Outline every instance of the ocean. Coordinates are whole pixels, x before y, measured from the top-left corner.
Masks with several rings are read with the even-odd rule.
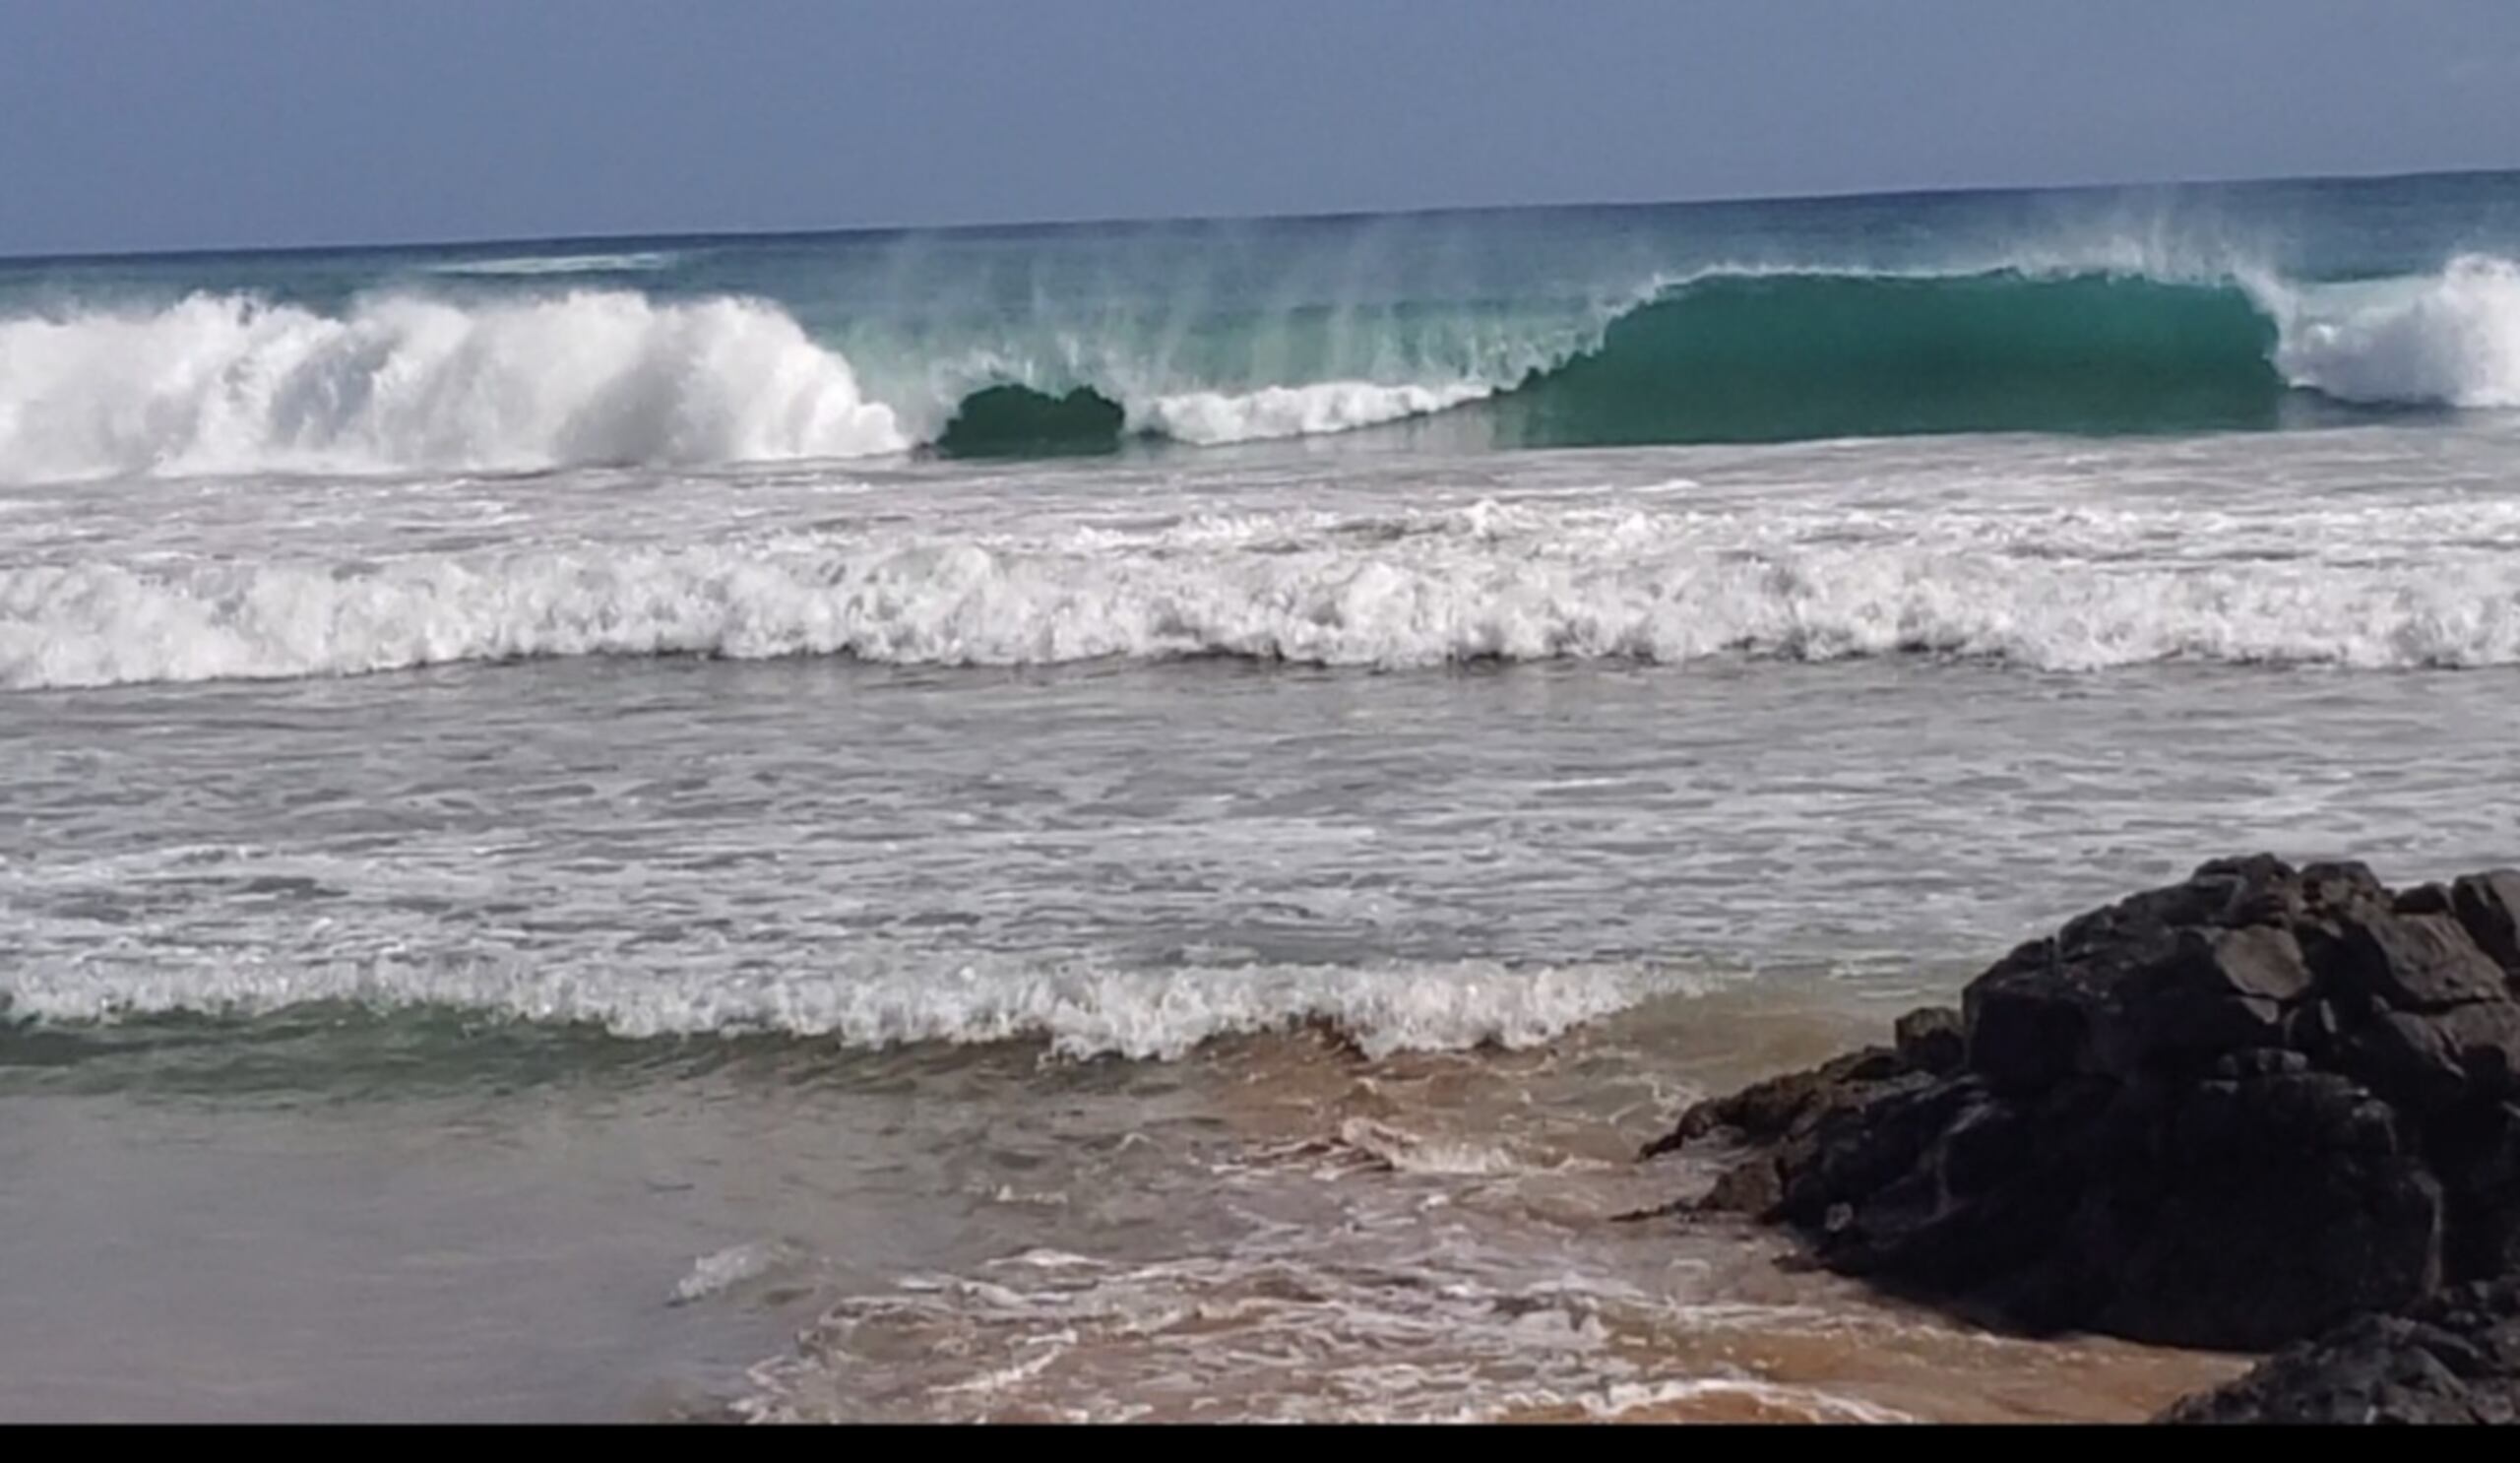
[[[2512,862],[2520,824],[2520,173],[1662,206],[0,261],[0,1419],[2131,1419],[2237,1369],[2233,1358],[1993,1335],[1779,1264],[1776,1240],[1731,1227],[1613,1224],[1705,1180],[1690,1159],[1631,1161],[1694,1098],[1845,1048],[2076,912],[2228,853],[2355,857],[2401,880]]]

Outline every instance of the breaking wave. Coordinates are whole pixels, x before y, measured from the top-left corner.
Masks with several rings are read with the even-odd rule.
[[[683,978],[634,970],[615,975],[355,962],[303,968],[156,962],[21,968],[0,982],[0,1022],[94,1023],[181,1014],[238,1019],[334,1004],[380,1012],[443,1007],[542,1024],[589,1026],[624,1038],[762,1034],[832,1040],[853,1049],[1038,1041],[1064,1057],[1176,1058],[1215,1039],[1326,1024],[1375,1057],[1400,1050],[1531,1046],[1652,997],[1703,989],[1705,978],[1626,964],[1519,969],[1489,962],[1357,966],[1248,965],[1183,969],[1123,969],[1077,961],[1041,963],[1006,958],[875,964],[836,957],[833,970],[734,977],[700,969]]]
[[[866,400],[848,361],[812,343],[790,317],[771,305],[732,298],[662,304],[631,292],[580,292],[557,297],[465,304],[404,296],[375,299],[338,316],[237,295],[195,295],[162,309],[0,321],[0,480],[26,481],[106,476],[436,470],[525,470],[586,464],[694,464],[899,452],[910,445],[889,408]]]
[[[2248,530],[2210,505],[2110,516],[2060,509],[2042,522],[1995,515],[1889,521],[1851,539],[1840,515],[1782,507],[1730,524],[1683,511],[1496,504],[1354,518],[1310,511],[1205,516],[1124,533],[1075,526],[1021,536],[960,532],[791,532],[742,542],[586,545],[423,553],[388,560],[42,564],[0,569],[0,689],[353,674],[453,663],[576,656],[842,657],[905,665],[1012,666],[1216,656],[1392,668],[1470,661],[1613,658],[1671,664],[1729,655],[1823,661],[1907,654],[1987,658],[2041,669],[2079,670],[2168,661],[2446,668],[2520,663],[2520,560],[2495,547],[2520,534],[2510,505],[2456,503],[2301,512]]]
[[[675,251],[632,251],[560,255],[531,255],[450,261],[427,266],[426,273],[462,277],[514,278],[537,278],[553,276],[650,273],[674,267],[683,257]]]
[[[991,341],[930,346],[938,359],[854,362],[772,302],[727,296],[664,302],[621,288],[462,302],[411,295],[369,296],[330,313],[239,295],[199,294],[165,306],[0,319],[0,482],[158,474],[540,469],[583,464],[687,465],[897,454],[927,445],[950,454],[1024,456],[1112,450],[1141,437],[1201,446],[1342,432],[1444,414],[1487,445],[1542,446],[1746,441],[1974,431],[2129,432],[2259,428],[2360,408],[2499,409],[2520,406],[2520,265],[2469,255],[2431,275],[2335,285],[2005,269],[1951,275],[1724,271],[1668,285],[1587,326],[1558,321],[1438,367],[1414,349],[1349,350],[1354,360],[1391,359],[1400,375],[1270,380],[1259,331],[1239,378],[1211,360],[1185,375],[1163,339],[1097,341],[1070,374],[996,371]],[[629,270],[643,255],[506,261],[536,274]],[[885,381],[924,383],[884,400],[860,385],[863,364]],[[448,268],[496,272],[492,260]]]

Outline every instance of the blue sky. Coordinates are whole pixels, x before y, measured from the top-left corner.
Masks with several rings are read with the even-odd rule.
[[[2520,165],[2520,0],[0,0],[0,253],[1343,210]]]

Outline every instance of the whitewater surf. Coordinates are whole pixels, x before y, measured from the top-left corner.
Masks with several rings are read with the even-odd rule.
[[[1851,1050],[2056,922],[2238,848],[2371,859],[2396,886],[2510,860],[2520,759],[2520,178],[2472,177],[967,230],[544,241],[0,262],[0,1415],[849,1418],[2134,1418],[2230,1373],[2229,1358],[1984,1334],[1773,1261],[1753,1233],[1612,1223],[1690,1186],[1631,1162],[1694,1098]]]
[[[1204,446],[1354,433],[1446,415],[1437,442],[1454,449],[1739,443],[1935,433],[2165,433],[2320,425],[2414,410],[2494,411],[2520,406],[2520,266],[2497,254],[2458,253],[2420,273],[2302,279],[2248,260],[2075,264],[2039,249],[1992,268],[1858,269],[1789,262],[1590,282],[1586,293],[1350,301],[1303,298],[1301,271],[1256,294],[1293,293],[1272,309],[1212,291],[1181,262],[1160,314],[1137,302],[1098,309],[1032,295],[974,318],[816,320],[775,295],[712,287],[746,281],[721,250],[691,253],[690,280],[626,288],[645,274],[667,279],[685,254],[665,250],[386,267],[339,300],[291,300],[284,291],[195,290],[165,303],[88,301],[82,291],[0,287],[0,482],[176,474],[543,471],[574,466],[696,466],[903,456],[1057,457],[1152,442]]]

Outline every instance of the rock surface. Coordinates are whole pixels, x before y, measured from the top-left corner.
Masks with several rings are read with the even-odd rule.
[[[2015,951],[1967,986],[1960,1010],[1922,1010],[1899,1021],[1894,1042],[1697,1107],[1650,1154],[1728,1136],[1750,1150],[1695,1207],[1745,1212],[1797,1230],[1820,1263],[2015,1329],[2094,1329],[2160,1343],[2260,1351],[2314,1335],[2361,1313],[2402,1311],[2455,1285],[2520,1271],[2520,872],[2497,872],[2393,893],[2361,864],[2291,865],[2263,856],[2209,863],[2181,884],[2133,896]]]
[[[2520,1424],[2520,1281],[2453,1289],[2398,1316],[2363,1316],[2271,1359],[2232,1384],[2183,1400],[2159,1419],[2173,1424]]]

